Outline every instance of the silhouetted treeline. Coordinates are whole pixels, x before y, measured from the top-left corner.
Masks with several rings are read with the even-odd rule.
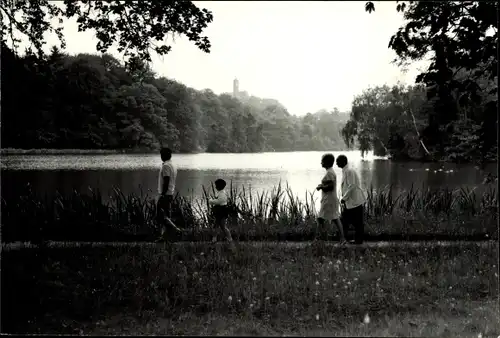
[[[239,100],[228,94],[217,95],[208,89],[201,91],[195,90],[173,80],[157,76],[145,65],[139,61],[135,71],[129,72],[114,56],[83,54],[72,56],[63,54],[55,47],[46,58],[41,59],[29,53],[19,57],[3,45],[2,52],[2,148],[103,149],[155,150],[164,144],[179,152],[243,152],[346,149],[341,131],[349,117],[335,109],[331,112],[323,111],[298,117],[289,114],[284,106],[275,100],[249,97]]]

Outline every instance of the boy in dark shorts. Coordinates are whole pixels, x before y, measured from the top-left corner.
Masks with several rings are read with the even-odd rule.
[[[217,179],[214,183],[217,191],[214,199],[210,199],[209,203],[212,207],[212,214],[214,218],[216,228],[222,229],[226,236],[227,241],[232,244],[232,237],[230,231],[227,227],[226,223],[228,218],[228,198],[225,190],[226,184],[225,180],[221,179]],[[217,240],[217,236],[215,232],[212,241],[214,244]]]
[[[172,152],[169,148],[161,148],[160,153],[162,164],[158,179],[158,191],[159,197],[157,203],[157,221],[161,228],[161,234],[157,241],[162,241],[166,240],[167,234],[167,228],[174,231],[174,233],[180,233],[180,229],[171,221],[171,210],[176,181],[177,171],[171,160]]]

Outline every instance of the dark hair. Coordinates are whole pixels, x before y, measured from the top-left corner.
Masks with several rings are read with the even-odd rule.
[[[347,158],[346,156],[342,154],[343,155],[339,155],[337,158],[337,162],[344,163],[342,164],[347,164],[348,162]]]
[[[333,166],[335,162],[335,158],[333,154],[329,153],[325,154],[324,154],[322,158],[323,162],[329,167],[331,167]]]
[[[216,179],[214,183],[216,188],[219,189],[220,187],[220,190],[225,188],[226,186],[226,181],[222,179]]]
[[[170,160],[172,155],[172,150],[170,148],[164,147],[160,150],[161,159],[164,161]]]

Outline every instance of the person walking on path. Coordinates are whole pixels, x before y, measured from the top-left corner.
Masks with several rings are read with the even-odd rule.
[[[340,204],[337,195],[337,181],[335,172],[333,170],[333,166],[335,162],[335,156],[329,153],[322,156],[321,166],[326,169],[326,173],[321,182],[316,188],[316,190],[322,190],[321,199],[321,205],[317,220],[320,231],[324,232],[323,237],[328,233],[325,230],[325,223],[330,222],[335,223],[340,235],[340,243],[345,245],[345,239],[343,227],[340,218]]]
[[[161,148],[160,153],[162,163],[158,179],[158,192],[159,196],[157,204],[157,220],[161,228],[161,234],[158,241],[162,241],[166,240],[167,229],[167,225],[173,230],[179,233],[180,229],[171,221],[173,195],[174,195],[177,171],[171,160],[172,152],[169,148]]]
[[[219,229],[223,231],[226,237],[226,239],[232,246],[233,244],[231,233],[227,226],[228,212],[228,198],[225,189],[226,185],[226,181],[222,179],[217,179],[214,183],[217,192],[215,198],[209,200],[209,203],[212,207],[212,212],[214,219],[215,223],[216,231]],[[213,243],[217,242],[217,234],[215,231],[212,240]]]
[[[338,167],[342,169],[341,195],[342,215],[341,217],[344,228],[344,233],[347,233],[349,225],[353,225],[355,232],[354,241],[357,245],[363,243],[364,229],[364,205],[366,201],[366,198],[360,184],[360,179],[357,173],[348,165],[348,161],[346,155],[338,155],[336,162]]]

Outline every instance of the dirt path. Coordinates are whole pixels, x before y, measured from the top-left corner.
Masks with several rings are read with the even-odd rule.
[[[446,247],[475,246],[486,247],[490,246],[493,247],[498,246],[498,242],[493,240],[469,242],[471,241],[430,241],[426,242],[394,241],[366,242],[360,245],[351,244],[347,244],[346,248],[359,246],[369,248],[400,247],[432,247],[439,246]],[[147,242],[54,242],[50,241],[47,246],[53,248],[90,246],[97,247],[154,247],[163,246],[163,243]],[[260,247],[279,246],[291,248],[302,248],[310,246],[315,242],[310,241],[296,242],[278,242],[266,241],[256,242],[246,241],[244,242],[236,242],[238,246],[249,246]],[[35,246],[29,243],[17,242],[15,243],[2,244],[2,250],[13,250],[34,248]],[[181,246],[205,246],[212,242],[174,242],[166,245]],[[335,247],[339,246],[338,242],[323,242],[329,246]],[[224,245],[227,243],[221,242],[211,245]]]

